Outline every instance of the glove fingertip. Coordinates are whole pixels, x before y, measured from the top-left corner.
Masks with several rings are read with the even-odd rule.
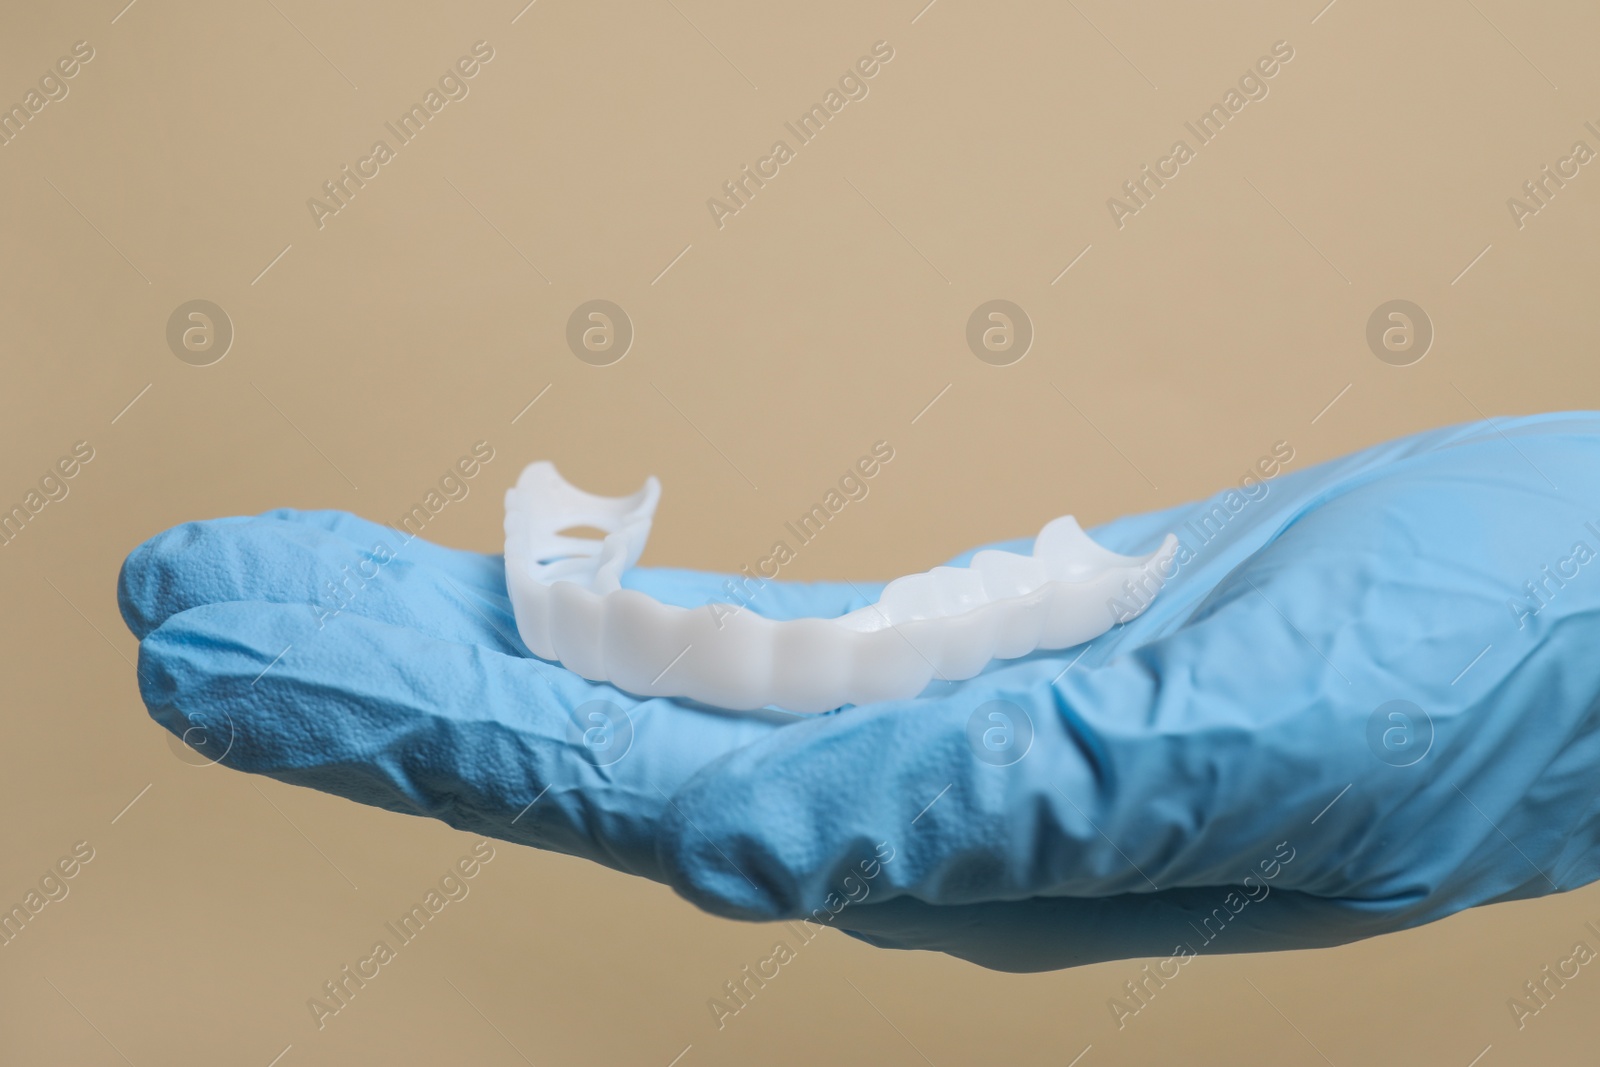
[[[162,608],[171,598],[175,568],[170,564],[191,551],[204,532],[204,521],[191,521],[172,527],[149,538],[133,549],[124,560],[119,570],[117,593],[119,609],[129,630],[141,641],[159,625],[166,613]]]

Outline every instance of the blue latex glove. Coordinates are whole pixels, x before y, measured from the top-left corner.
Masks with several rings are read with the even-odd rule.
[[[499,559],[413,541],[379,568],[373,546],[399,547],[394,532],[342,513],[285,511],[178,526],[138,548],[125,563],[118,592],[126,622],[140,639],[141,691],[153,717],[175,733],[198,727],[226,765],[514,842],[575,854],[668,884],[703,909],[748,920],[812,916],[878,945],[942,950],[997,969],[1036,970],[1120,958],[1332,945],[1439,919],[1467,907],[1574,888],[1597,878],[1600,654],[1600,415],[1556,414],[1452,428],[1410,437],[1204,502],[1114,522],[1092,533],[1114,551],[1143,553],[1178,531],[1186,560],[1142,616],[1079,648],[998,663],[966,683],[937,683],[921,697],[814,717],[734,715],[670,700],[640,701],[531,657],[516,637]],[[754,604],[771,617],[839,614],[878,596],[876,584],[771,584]],[[680,605],[724,598],[721,575],[637,568],[624,583]],[[375,574],[336,618],[318,617],[322,586],[345,567]],[[626,709],[628,722],[590,719],[595,699]]]

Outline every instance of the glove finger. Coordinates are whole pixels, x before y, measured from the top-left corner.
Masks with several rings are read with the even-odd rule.
[[[256,600],[299,605],[324,627],[349,612],[412,628],[439,638],[480,643],[525,653],[505,589],[503,558],[444,548],[421,540],[399,541],[387,529],[342,512],[297,513],[281,511],[257,518],[232,518],[186,523],[155,536],[130,553],[119,576],[118,599],[127,626],[140,639],[175,614],[206,603]],[[767,583],[750,599],[751,609],[776,618],[840,614],[875,599],[882,583]],[[667,602],[690,608],[714,600],[740,602],[723,589],[733,579],[693,571],[636,569],[625,574],[624,583]]]
[[[505,590],[503,559],[499,553],[489,554],[452,548],[426,540],[406,526],[395,527],[371,521],[346,511],[328,509],[310,510],[279,508],[262,513],[259,518],[272,519],[320,529],[343,538],[359,549],[369,550],[381,543],[413,563],[428,566],[446,574],[461,586],[486,592],[503,594]]]
[[[186,523],[151,538],[127,557],[119,576],[118,601],[129,629],[142,639],[174,615],[208,603],[264,601],[294,607],[321,628],[336,624],[347,614],[362,615],[447,640],[476,643],[525,654],[504,588],[500,559],[447,550],[417,540],[395,550],[396,540],[351,540],[362,531],[330,511],[309,522],[279,518],[234,518]],[[324,521],[343,527],[339,533],[325,528]]]
[[[581,856],[633,873],[655,877],[654,829],[668,796],[706,761],[778,727],[772,722],[654,700],[641,703],[540,661],[496,652],[479,644],[440,640],[406,627],[356,615],[320,633],[306,614],[288,605],[234,602],[202,605],[171,617],[140,644],[140,691],[152,717],[180,738],[205,737],[204,753],[222,765],[317,789],[388,810],[436,818],[464,830]]]
[[[646,593],[666,603],[695,608],[710,602],[748,603],[755,612],[776,619],[837,616],[875,601],[885,583],[881,581],[843,581],[797,582],[766,578],[746,567],[747,573],[735,574],[664,567],[636,567],[624,574],[623,585]],[[344,511],[282,508],[263,513],[262,518],[309,526],[343,537],[358,549],[370,549],[378,543],[396,546],[408,560],[443,571],[460,585],[503,596],[505,589],[503,556],[457,550],[423,540],[409,531],[375,523]],[[215,520],[234,523],[240,519]]]

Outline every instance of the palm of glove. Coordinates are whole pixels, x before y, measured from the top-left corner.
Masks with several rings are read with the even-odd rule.
[[[1113,958],[1329,945],[1432,920],[1477,904],[1573,888],[1599,877],[1592,780],[1600,759],[1595,709],[1600,687],[1600,562],[1600,531],[1600,417],[1566,414],[1426,433],[1205,502],[1114,522],[1093,534],[1115,552],[1148,552],[1168,530],[1181,533],[1184,560],[1145,614],[1084,647],[996,664],[972,681],[936,684],[921,697],[816,717],[735,715],[675,701],[636,699],[529,656],[516,635],[499,559],[412,541],[347,514],[282,512],[178,526],[138,548],[124,566],[118,598],[140,645],[140,688],[152,715],[170,730],[229,739],[223,764],[519,843],[566,852],[669,884],[704,909],[747,919],[814,916],[880,945],[939,949],[1000,969],[1044,969]],[[840,614],[877,595],[878,585],[769,585],[753,606],[772,617]],[[722,598],[722,576],[640,568],[625,583],[687,607]]]

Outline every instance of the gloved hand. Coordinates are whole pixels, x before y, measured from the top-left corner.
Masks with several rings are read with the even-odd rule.
[[[715,914],[759,920],[812,916],[878,945],[942,950],[993,968],[1030,971],[1112,959],[1327,946],[1432,921],[1471,906],[1574,888],[1598,877],[1596,781],[1600,773],[1600,414],[1543,415],[1423,433],[1194,504],[1112,522],[1092,535],[1115,552],[1146,553],[1170,530],[1183,538],[1182,563],[1142,616],[1079,648],[996,663],[971,681],[935,684],[921,697],[811,717],[732,714],[663,699],[640,701],[531,657],[516,636],[499,558],[443,549],[341,513],[287,511],[183,525],[152,539],[128,557],[118,589],[124,617],[140,641],[140,689],[153,717],[177,734],[198,725],[224,764],[513,842],[575,854],[664,883]],[[876,584],[770,584],[753,605],[771,617],[840,614],[877,597]],[[624,583],[683,606],[722,598],[722,576],[640,567]],[[362,583],[331,619],[322,584],[349,574]]]

